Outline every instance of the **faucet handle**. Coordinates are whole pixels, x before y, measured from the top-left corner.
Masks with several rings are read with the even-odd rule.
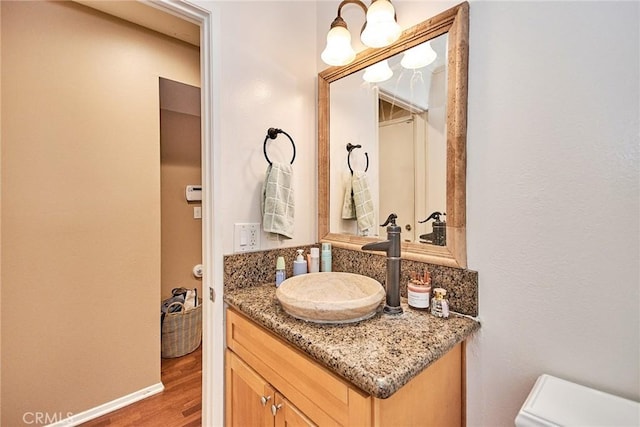
[[[386,226],[390,224],[393,226],[396,226],[396,222],[397,216],[395,213],[391,213],[386,220],[385,223],[381,224],[381,228],[382,227]]]
[[[446,213],[442,213],[437,211],[435,212],[433,212],[429,217],[424,220],[420,221],[417,221],[420,223],[424,223],[432,219],[434,219],[435,222],[441,222],[440,218],[441,214],[442,216],[446,215]]]

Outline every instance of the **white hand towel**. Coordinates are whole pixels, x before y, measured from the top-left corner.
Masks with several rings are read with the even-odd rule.
[[[359,228],[362,233],[374,227],[374,210],[373,203],[369,189],[367,178],[365,172],[361,171],[356,171],[353,175],[352,182],[353,194],[353,198],[355,206],[357,222]]]
[[[286,164],[273,162],[267,169],[266,177],[263,185],[262,200],[263,228],[265,232],[274,233],[289,238],[293,238],[294,230],[294,195],[292,185],[292,168],[290,164]]]

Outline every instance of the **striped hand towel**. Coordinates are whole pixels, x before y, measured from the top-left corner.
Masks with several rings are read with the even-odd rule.
[[[345,186],[345,191],[343,204],[342,209],[342,219],[349,220],[356,219],[356,214],[354,202],[353,198],[352,179],[351,175],[349,175],[349,180],[348,178],[347,183]]]
[[[287,238],[293,238],[294,230],[294,194],[292,186],[292,165],[274,162],[267,167],[266,177],[263,185],[262,194],[262,202],[263,228],[265,232],[277,234]]]
[[[355,171],[352,179],[353,197],[356,213],[357,224],[361,232],[365,232],[375,226],[374,219],[374,208],[373,203],[369,189],[367,178],[365,172],[361,171]]]

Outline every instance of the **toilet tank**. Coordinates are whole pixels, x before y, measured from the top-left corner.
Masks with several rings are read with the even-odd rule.
[[[539,377],[517,416],[515,420],[516,427],[586,426],[640,426],[640,403],[626,399],[545,374]]]

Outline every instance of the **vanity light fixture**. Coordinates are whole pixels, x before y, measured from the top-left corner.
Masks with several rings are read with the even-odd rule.
[[[396,41],[400,36],[402,31],[396,20],[394,7],[389,0],[373,0],[368,8],[361,0],[343,0],[338,7],[338,13],[331,25],[327,37],[327,44],[321,55],[322,60],[329,65],[342,66],[351,63],[355,58],[355,52],[351,45],[351,37],[345,21],[341,18],[341,8],[347,4],[356,4],[362,8],[366,15],[366,19],[361,32],[361,40],[364,45],[375,48],[387,46]]]
[[[364,80],[370,83],[377,83],[385,81],[389,79],[393,76],[393,72],[390,67],[387,60],[383,60],[370,66],[365,69],[363,76]]]
[[[426,42],[405,51],[401,63],[402,66],[407,69],[418,69],[426,66],[434,62],[437,57],[437,53],[432,49],[430,42]]]
[[[438,55],[433,49],[429,41],[409,49],[404,52],[403,57],[400,63],[403,68],[411,70],[416,70],[427,66],[434,62]],[[388,60],[383,60],[366,68],[362,77],[366,81],[370,83],[377,83],[385,81],[389,79],[393,76],[393,72],[388,63]]]

